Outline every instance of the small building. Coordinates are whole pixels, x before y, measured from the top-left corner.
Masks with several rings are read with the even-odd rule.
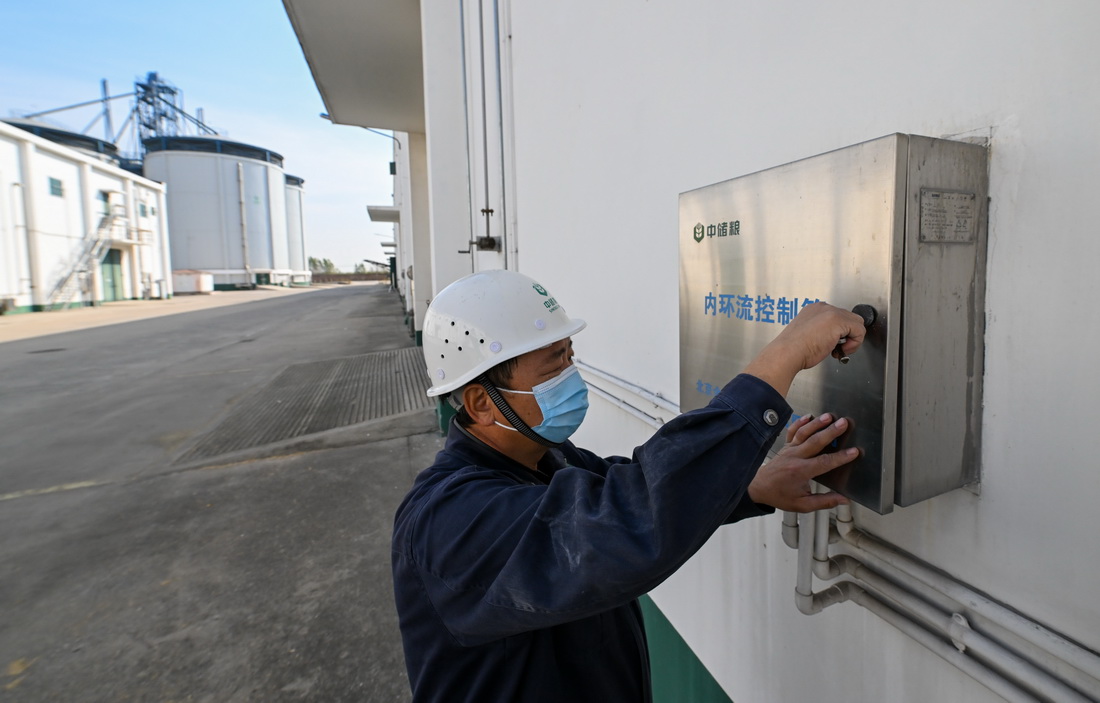
[[[0,122],[0,309],[6,312],[56,309],[130,299],[169,298],[172,294],[164,186],[118,167],[114,146],[96,139],[94,147],[88,147],[88,137],[45,126],[32,133],[30,124]]]

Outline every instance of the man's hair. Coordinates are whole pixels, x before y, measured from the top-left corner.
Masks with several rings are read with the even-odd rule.
[[[499,388],[509,386],[520,357],[515,357],[500,363],[486,371],[484,375],[490,383]],[[467,427],[473,424],[473,420],[467,412],[465,407],[461,405],[463,392],[466,386],[465,385],[452,393],[451,398],[452,402],[459,405],[456,420],[460,426]],[[471,383],[478,383],[477,379]]]

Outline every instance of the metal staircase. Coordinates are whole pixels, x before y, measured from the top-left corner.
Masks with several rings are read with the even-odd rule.
[[[126,221],[125,206],[116,204],[110,207],[110,213],[102,217],[93,235],[84,239],[83,247],[73,264],[51,293],[44,306],[44,310],[64,309],[78,296],[82,294],[88,277],[100,262],[112,239],[111,233],[115,226]]]

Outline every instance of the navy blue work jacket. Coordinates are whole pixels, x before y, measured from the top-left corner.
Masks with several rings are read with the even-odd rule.
[[[773,388],[753,376],[739,375],[704,407],[670,420],[630,457],[601,458],[568,442],[547,454],[535,473],[484,444],[453,423],[433,466],[421,473],[396,514],[392,548],[394,585],[407,666],[415,703],[506,703],[510,702],[629,703],[650,700],[649,663],[638,598],[662,582],[695,553],[721,524],[773,511],[750,501],[745,490],[789,417],[791,408]]]

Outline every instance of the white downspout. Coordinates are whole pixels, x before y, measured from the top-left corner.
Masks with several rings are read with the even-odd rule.
[[[241,222],[241,237],[243,261],[243,265],[247,278],[247,282],[250,286],[254,284],[251,268],[249,262],[249,253],[247,235],[246,204],[245,199],[245,189],[243,171],[243,164],[237,161],[237,174],[240,218]]]
[[[166,299],[172,297],[174,291],[171,265],[170,260],[170,251],[167,224],[167,215],[165,209],[165,193],[162,186],[156,190],[157,195],[158,221],[158,239],[162,264],[162,280],[161,297]]]
[[[95,201],[92,194],[91,173],[91,167],[85,162],[81,162],[79,168],[79,176],[81,187],[81,196],[82,218],[84,224],[80,247],[82,260],[87,258],[88,247],[95,245],[89,243],[97,236],[98,226],[93,210]],[[87,279],[82,280],[81,304],[95,304],[95,298],[94,292],[90,291],[92,301],[84,301],[83,283],[87,282],[88,288],[92,287],[91,269],[89,270]],[[88,261],[89,268],[93,269],[98,266],[98,262]],[[83,265],[83,261],[77,263]]]
[[[37,310],[43,309],[44,303],[41,287],[41,277],[39,269],[39,255],[37,233],[37,221],[35,205],[36,188],[34,184],[35,170],[33,166],[36,150],[34,145],[28,141],[21,141],[20,146],[21,157],[23,162],[23,176],[21,186],[23,194],[23,214],[30,282],[29,287],[32,309]]]
[[[127,255],[130,273],[130,299],[140,299],[140,289],[139,272],[137,271],[134,241],[140,240],[140,226],[138,200],[133,180],[126,178],[124,184],[126,196],[127,218],[126,239],[130,243],[125,251]]]

